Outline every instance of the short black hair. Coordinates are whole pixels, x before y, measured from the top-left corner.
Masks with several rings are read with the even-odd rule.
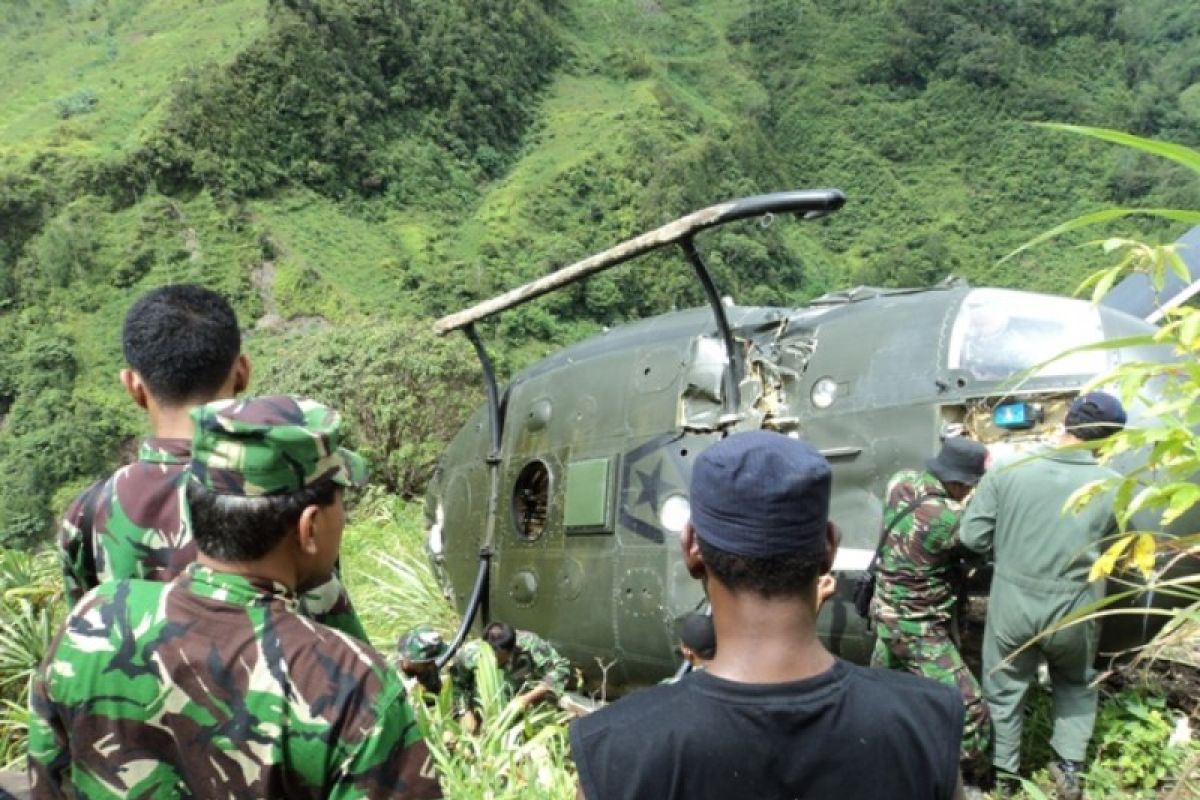
[[[211,492],[197,480],[189,479],[187,486],[187,500],[191,518],[193,537],[200,552],[215,559],[231,562],[252,561],[267,555],[297,522],[305,508],[311,505],[326,507],[336,501],[338,486],[329,478],[324,478],[292,494],[250,497],[239,495],[228,495]]]
[[[198,285],[178,284],[154,289],[140,298],[126,314],[122,332],[123,355],[130,367],[139,373],[153,395],[165,402],[177,404],[196,399],[209,399],[221,388],[241,351],[241,337],[235,312],[225,298],[210,289]]]
[[[749,591],[768,597],[806,594],[814,589],[824,558],[824,554],[804,553],[779,555],[761,558],[753,558],[736,555],[709,544],[697,533],[696,540],[706,568],[721,584],[734,591]]]
[[[513,627],[505,622],[493,621],[484,628],[483,637],[495,651],[512,652],[516,646],[516,633]]]

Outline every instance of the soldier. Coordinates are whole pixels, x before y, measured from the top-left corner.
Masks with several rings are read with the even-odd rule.
[[[820,577],[831,572],[837,549],[837,532],[828,519],[832,475],[827,461],[811,446],[776,432],[755,431],[734,434],[706,449],[694,463],[691,479],[691,519],[681,536],[682,561],[693,578],[703,581],[711,606],[718,648],[705,670],[692,672],[674,683],[637,692],[572,723],[569,737],[580,780],[580,796],[593,800],[744,798],[837,798],[841,800],[947,800],[958,789],[958,755],[963,713],[956,691],[905,673],[861,668],[833,657],[817,637],[816,620],[822,591]]]
[[[963,698],[965,713],[961,757],[964,778],[971,784],[989,785],[991,728],[988,711],[979,682],[966,666],[951,634],[955,604],[961,590],[958,563],[963,551],[957,537],[963,501],[984,473],[988,452],[983,445],[959,436],[947,439],[937,456],[926,461],[926,470],[907,470],[896,473],[887,484],[883,521],[888,532],[882,546],[876,573],[876,593],[870,609],[877,635],[871,666],[901,669],[933,679],[957,689]]]
[[[241,338],[234,311],[221,295],[197,285],[171,285],[150,291],[136,302],[125,317],[121,342],[128,367],[120,372],[121,383],[134,402],[147,413],[154,435],[141,444],[138,460],[88,488],[70,506],[59,528],[59,550],[69,602],[74,603],[88,590],[107,580],[133,577],[167,581],[179,574],[197,558],[181,490],[193,430],[189,409],[217,399],[232,399],[247,388],[251,371],[250,360],[241,351]],[[336,573],[320,586],[308,588],[302,599],[303,611],[319,621],[367,641],[367,636]]]
[[[442,687],[442,680],[436,661],[447,652],[448,647],[440,633],[428,625],[419,625],[405,633],[397,643],[398,665],[407,679],[406,686],[412,692],[416,686],[433,695],[439,694]]]
[[[312,401],[278,395],[245,401],[221,401],[193,409],[195,428],[187,494],[198,558],[168,582],[128,579],[107,582],[86,594],[70,613],[32,684],[28,759],[34,796],[149,797],[428,798],[441,796],[399,678],[379,654],[359,640],[300,615],[297,588],[327,577],[337,560],[344,524],[343,491],[366,482],[366,465],[360,456],[341,447],[341,422],[337,413]]]
[[[507,686],[522,705],[529,707],[543,700],[556,701],[561,698],[571,677],[570,662],[556,651],[551,644],[537,634],[523,630],[517,631],[504,622],[492,622],[485,628],[482,641],[470,642],[460,650],[452,670],[452,678],[460,697],[467,701],[475,696],[475,672],[478,656],[478,649],[484,641],[493,649],[497,663],[503,672]]]
[[[994,764],[998,770],[1014,775],[1019,767],[1022,720],[1025,696],[1036,675],[1040,657],[1048,662],[1053,694],[1053,732],[1050,744],[1060,760],[1049,765],[1059,796],[1071,800],[1082,797],[1080,776],[1097,709],[1098,695],[1091,682],[1099,635],[1097,620],[1071,625],[1039,640],[1035,646],[1016,652],[1032,638],[1047,631],[1064,618],[1104,597],[1104,581],[1088,583],[1089,568],[1099,555],[1098,542],[1116,530],[1113,493],[1104,493],[1090,502],[1077,514],[1062,511],[1071,493],[1090,483],[1115,478],[1117,473],[1098,464],[1091,449],[1124,426],[1127,417],[1118,399],[1100,391],[1078,396],[1069,407],[1058,449],[1048,449],[1038,457],[991,470],[980,484],[963,520],[961,543],[980,553],[992,553],[995,565],[983,644],[983,686],[995,728]]]

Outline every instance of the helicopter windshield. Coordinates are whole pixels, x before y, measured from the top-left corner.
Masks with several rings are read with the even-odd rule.
[[[948,355],[948,368],[966,370],[978,379],[1003,379],[1028,370],[1070,349],[1099,342],[1104,338],[1099,309],[1094,305],[1078,300],[999,289],[975,289],[969,293],[960,308],[952,330]],[[1035,373],[1036,377],[1049,377],[1098,374],[1108,367],[1107,351],[1095,350],[1074,353],[1047,364]]]

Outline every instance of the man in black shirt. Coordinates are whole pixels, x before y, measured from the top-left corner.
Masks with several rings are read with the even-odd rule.
[[[809,445],[775,432],[757,431],[734,435],[706,450],[694,464],[691,488],[692,519],[681,537],[683,561],[692,576],[705,582],[719,646],[707,669],[633,695],[572,724],[571,743],[580,778],[580,795],[588,800],[746,798],[946,800],[962,795],[957,759],[964,712],[955,690],[910,674],[857,667],[832,656],[817,639],[818,578],[830,572],[837,546],[837,531],[828,521],[831,474],[826,460]]]

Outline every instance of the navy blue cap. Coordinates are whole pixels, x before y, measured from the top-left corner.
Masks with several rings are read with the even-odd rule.
[[[1127,421],[1127,415],[1120,401],[1111,394],[1097,391],[1081,395],[1073,401],[1066,415],[1065,424],[1067,430],[1078,438],[1084,440],[1092,440],[1104,438],[1122,429]]]
[[[691,522],[699,537],[707,544],[735,555],[751,558],[824,551],[830,501],[831,471],[827,460],[811,445],[778,433],[760,430],[735,434],[706,449],[694,463],[690,490]]]

